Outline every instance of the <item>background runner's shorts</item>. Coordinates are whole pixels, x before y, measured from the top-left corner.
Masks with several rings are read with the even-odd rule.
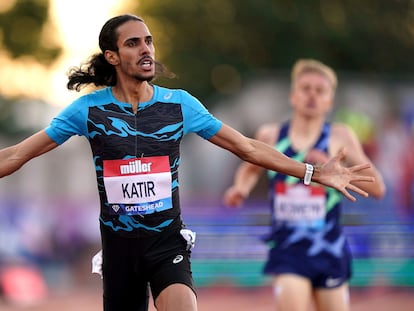
[[[191,251],[187,249],[187,243],[181,235],[182,224],[180,218],[160,233],[141,236],[136,238],[119,236],[105,228],[101,228],[102,235],[103,265],[104,311],[134,310],[146,310],[144,305],[148,305],[148,283],[155,300],[163,289],[174,283],[185,284],[195,292],[192,275],[190,259]]]
[[[291,251],[288,249],[281,250],[275,249],[271,249],[266,263],[264,269],[264,273],[270,275],[275,275],[288,273],[302,276],[310,280],[314,288],[334,288],[340,286],[349,280],[351,276],[351,256],[349,251],[345,251],[342,257],[336,257],[327,253],[323,253],[316,256],[307,256],[305,252]]]

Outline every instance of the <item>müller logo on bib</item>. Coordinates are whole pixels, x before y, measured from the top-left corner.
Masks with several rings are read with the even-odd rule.
[[[160,156],[156,157],[150,157],[137,159],[119,160],[108,160],[104,161],[104,177],[107,177],[123,175],[130,175],[150,173],[156,173],[168,171],[170,170],[169,162],[167,156]]]

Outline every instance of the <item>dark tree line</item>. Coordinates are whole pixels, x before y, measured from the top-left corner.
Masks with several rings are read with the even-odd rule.
[[[414,52],[414,2],[409,0],[350,0],[346,1],[336,0],[257,0],[253,1],[223,0],[196,1],[192,0],[164,0],[162,1],[141,1],[135,12],[145,17],[156,32],[156,41],[164,62],[180,75],[180,80],[167,83],[188,86],[200,96],[204,97],[216,91],[212,82],[211,73],[218,64],[229,64],[244,79],[265,71],[288,71],[296,58],[309,57],[318,58],[340,71],[397,76],[410,76],[414,71],[414,63],[411,56]]]
[[[167,86],[185,88],[203,99],[225,90],[238,90],[231,85],[266,72],[287,71],[297,58],[308,57],[318,58],[340,71],[385,75],[393,77],[411,76],[414,69],[412,58],[414,51],[414,2],[410,0],[272,0],[243,1],[239,0],[164,0],[160,1],[146,0],[138,1],[130,0],[130,5],[137,4],[132,12],[143,17],[153,33],[157,50],[157,57],[178,75],[178,79],[160,81]],[[48,0],[17,0],[9,10],[0,13],[0,45],[14,58],[29,55],[46,65],[53,63],[63,47],[46,45],[41,36],[45,26],[49,4]]]
[[[44,29],[48,18],[49,0],[17,0],[13,6],[8,10],[4,12],[0,12],[0,48],[6,50],[12,58],[26,57],[29,56],[34,58],[42,64],[49,65],[60,55],[62,48],[58,46],[51,46],[50,41],[44,40],[43,35],[48,32],[53,34],[53,29]]]

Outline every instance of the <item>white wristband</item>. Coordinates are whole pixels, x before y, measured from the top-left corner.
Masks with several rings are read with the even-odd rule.
[[[306,163],[305,162],[306,170],[304,178],[304,184],[306,185],[310,185],[312,176],[314,171],[314,169],[313,165]]]

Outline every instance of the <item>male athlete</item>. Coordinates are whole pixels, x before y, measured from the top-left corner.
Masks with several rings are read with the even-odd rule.
[[[268,171],[271,199],[271,209],[272,221],[271,232],[268,238],[269,250],[264,272],[272,277],[277,311],[306,311],[313,300],[318,311],[349,311],[348,288],[348,281],[351,276],[351,257],[341,225],[341,196],[335,189],[323,187],[317,183],[310,183],[309,187],[304,187],[300,179],[273,171]],[[262,125],[256,133],[256,138],[288,156],[299,161],[320,165],[327,162],[329,157],[344,148],[349,152],[342,158],[344,165],[350,166],[370,162],[354,132],[344,124],[327,122],[326,117],[332,108],[338,79],[332,69],[319,61],[311,59],[301,59],[296,62],[292,70],[292,83],[290,97],[293,113],[290,119],[280,124],[276,122]],[[262,167],[249,163],[242,163],[237,170],[233,184],[225,193],[225,203],[230,206],[240,206],[255,185],[263,171]],[[376,198],[381,198],[386,191],[381,175],[371,162],[371,167],[363,172],[376,178],[373,183],[354,183]]]

